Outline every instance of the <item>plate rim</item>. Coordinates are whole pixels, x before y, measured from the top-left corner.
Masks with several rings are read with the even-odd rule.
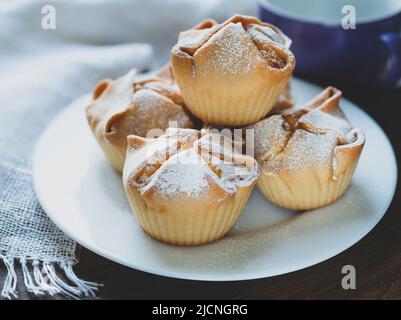
[[[367,112],[347,98],[343,98],[361,110],[372,122],[380,132],[387,143],[391,154],[391,166],[393,167],[394,177],[391,189],[391,195],[386,202],[382,204],[381,209],[376,211],[381,213],[375,217],[374,222],[356,236],[352,238],[351,244],[344,247],[341,251],[329,252],[325,256],[320,255],[319,258],[302,261],[296,269],[291,268],[267,274],[262,272],[247,274],[241,274],[238,276],[229,275],[227,278],[223,277],[215,278],[203,273],[191,274],[184,272],[175,272],[160,270],[162,269],[144,267],[139,264],[130,262],[121,258],[115,254],[101,249],[98,245],[82,241],[71,232],[69,232],[47,206],[46,201],[42,198],[42,194],[39,189],[37,163],[39,151],[43,139],[51,129],[52,125],[67,112],[72,106],[80,103],[90,98],[91,94],[87,93],[75,99],[59,112],[47,125],[38,138],[33,152],[32,171],[33,188],[36,196],[41,206],[48,217],[64,234],[77,243],[87,249],[104,258],[129,268],[159,276],[163,276],[171,278],[188,280],[221,282],[232,281],[241,281],[261,279],[271,277],[293,273],[319,264],[337,256],[352,247],[367,236],[377,225],[386,213],[393,200],[396,190],[398,178],[398,170],[396,157],[393,146],[385,131],[382,128]],[[298,81],[323,90],[322,86],[294,77]]]

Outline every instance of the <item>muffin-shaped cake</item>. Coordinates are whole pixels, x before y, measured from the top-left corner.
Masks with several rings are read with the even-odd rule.
[[[172,48],[171,61],[174,75],[188,109],[196,116],[208,123],[231,126],[246,125],[254,123],[262,118],[272,109],[288,82],[295,66],[295,59],[289,48],[291,41],[279,30],[273,26],[262,22],[255,18],[251,17],[236,15],[222,24],[217,24],[204,25],[202,29],[190,30],[181,34],[178,43]]]
[[[105,79],[96,86],[91,104],[86,109],[87,120],[94,135],[109,161],[117,171],[122,172],[125,159],[127,140],[127,136],[132,134],[145,137],[152,129],[163,131],[170,126],[175,126],[192,129],[193,125],[190,115],[186,112],[184,103],[172,76],[169,64],[151,76],[139,81],[135,70],[131,70],[128,74],[114,81]]]
[[[261,165],[262,173],[258,182],[258,186],[266,198],[273,203],[282,207],[297,210],[305,210],[317,208],[334,202],[345,192],[349,185],[365,142],[365,136],[360,130],[353,128],[338,106],[342,92],[329,86],[317,97],[301,108],[293,108],[282,113],[268,117],[254,125],[255,133],[255,155]]]
[[[242,212],[260,173],[258,163],[251,157],[238,153],[232,147],[232,143],[222,136],[215,134],[206,134],[202,136],[199,131],[190,129],[167,129],[165,134],[155,139],[148,139],[135,136],[128,136],[128,143],[127,154],[123,175],[123,182],[130,205],[142,228],[152,237],[167,243],[181,245],[198,245],[214,241],[224,236],[234,224]]]

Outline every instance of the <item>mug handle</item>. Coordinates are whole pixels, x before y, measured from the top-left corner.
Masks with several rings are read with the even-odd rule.
[[[400,81],[401,77],[401,35],[396,33],[390,32],[388,33],[381,34],[379,38],[382,42],[389,50],[389,63],[388,70],[384,76],[383,82],[387,85],[396,86],[399,81]]]

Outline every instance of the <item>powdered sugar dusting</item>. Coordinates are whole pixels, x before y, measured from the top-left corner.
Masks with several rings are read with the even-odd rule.
[[[143,192],[154,186],[161,195],[176,195],[181,193],[190,196],[199,196],[204,189],[208,186],[208,182],[207,178],[209,169],[207,165],[195,151],[191,149],[189,149],[177,154],[165,162],[155,175],[153,176],[151,181],[143,190]]]
[[[328,167],[330,166],[334,148],[337,140],[337,135],[332,131],[322,134],[317,134],[302,130],[296,130],[295,132],[288,142],[283,153],[279,154],[268,166],[274,171],[278,169],[294,170],[297,169],[306,169],[318,165]]]
[[[271,173],[275,173],[281,170],[304,170],[318,166],[332,168],[336,165],[333,161],[334,154],[334,150],[341,140],[353,128],[339,109],[328,112],[318,109],[313,109],[303,115],[297,120],[295,114],[292,118],[289,113],[284,116],[280,115],[274,115],[261,121],[253,126],[255,130],[255,146],[256,158],[263,163],[264,167],[269,169]],[[293,124],[286,121],[295,121]]]
[[[307,114],[302,117],[302,122],[309,123],[317,127],[324,129],[334,130],[340,133],[346,133],[352,129],[350,123],[342,116],[338,114],[334,114],[323,112],[319,110],[313,110]]]
[[[248,186],[252,183],[259,177],[260,171],[257,162],[255,162],[251,165],[243,162],[243,165],[237,165],[235,166],[231,163],[226,162],[222,161],[218,158],[212,156],[211,162],[221,173],[221,180],[225,185],[228,190],[235,192],[236,188],[236,185],[241,186]]]
[[[125,121],[129,128],[135,128],[134,134],[145,136],[153,129],[163,130],[170,126],[170,122],[174,122],[177,127],[192,127],[193,125],[191,120],[184,110],[182,106],[175,103],[167,97],[160,95],[160,94],[148,89],[143,89],[135,93],[134,98],[134,107],[131,112],[133,115],[132,117],[126,116]]]
[[[255,151],[256,157],[258,161],[267,160],[273,158],[277,153],[281,152],[285,145],[288,139],[290,132],[284,130],[283,125],[285,120],[279,115],[275,115],[259,122],[255,125],[253,127],[255,131]]]
[[[214,52],[215,58],[209,60],[215,70],[224,74],[231,74],[233,75],[246,74],[252,71],[252,61],[253,57],[252,50],[254,46],[250,37],[245,31],[240,23],[230,24],[210,38],[204,47],[206,47],[214,42],[215,46]]]
[[[256,181],[260,174],[259,164],[251,157],[237,153],[224,147],[218,148],[213,143],[211,138],[218,135],[207,135],[199,139],[200,132],[195,130],[174,128],[176,129],[168,129],[166,134],[156,139],[149,141],[140,149],[129,149],[127,154],[126,169],[124,175],[129,180],[129,185],[143,193],[151,190],[162,196],[177,196],[200,197],[207,196],[208,187],[212,184],[221,189],[223,198],[225,194],[231,194],[236,192],[238,186],[249,186]],[[212,148],[204,145],[208,141]],[[224,136],[218,136],[220,142]]]
[[[252,158],[243,155],[237,152],[235,142],[229,137],[218,134],[207,134],[200,139],[194,144],[194,148],[200,152],[204,158],[220,172],[220,178],[225,184],[224,189],[235,191],[235,185],[248,186],[257,179],[260,173],[258,163]]]

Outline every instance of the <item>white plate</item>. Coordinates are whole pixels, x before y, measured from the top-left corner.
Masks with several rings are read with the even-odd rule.
[[[340,104],[354,125],[364,131],[367,137],[367,142],[350,188],[344,196],[334,204],[317,210],[301,213],[279,208],[267,202],[256,188],[243,214],[228,236],[212,244],[195,247],[179,247],[164,244],[152,239],[143,232],[130,211],[122,186],[121,177],[109,166],[91,134],[85,119],[84,109],[90,97],[86,95],[67,108],[46,128],[37,146],[34,159],[34,183],[37,195],[45,211],[60,229],[83,246],[111,260],[139,270],[172,277],[202,280],[237,280],[261,278],[292,272],[319,263],[345,250],[366,235],[380,220],[389,206],[395,190],[397,175],[395,157],[389,141],[379,126],[363,111],[344,98]],[[293,89],[297,103],[305,102],[323,89],[294,78]]]

